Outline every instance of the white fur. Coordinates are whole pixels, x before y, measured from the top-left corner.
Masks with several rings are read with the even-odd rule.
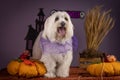
[[[44,39],[48,39],[52,42],[57,42],[63,44],[68,40],[70,40],[72,38],[73,34],[73,25],[71,21],[70,17],[67,13],[62,11],[58,11],[58,12],[53,13],[51,16],[46,19],[43,32],[39,34],[34,44],[33,49],[33,58],[38,59],[41,61],[43,61],[47,69],[47,73],[44,75],[47,77],[65,77],[69,76],[69,69],[72,59],[72,52],[73,52],[72,50],[67,52],[66,54],[54,54],[56,53],[51,54],[47,53],[47,54],[42,53],[40,46],[40,37],[43,37]],[[57,28],[61,25],[59,24],[63,21],[64,23],[65,21],[66,33],[64,37],[59,36],[57,33]],[[57,21],[55,21],[56,16],[57,17],[59,17],[59,20]],[[68,20],[66,22],[65,18],[65,16]]]

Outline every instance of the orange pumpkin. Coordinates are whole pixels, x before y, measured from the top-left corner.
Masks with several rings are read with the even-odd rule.
[[[108,62],[115,62],[116,61],[116,57],[113,55],[108,55],[107,58]]]
[[[46,69],[43,63],[39,61],[33,60],[25,60],[22,62],[17,61],[19,60],[14,60],[10,61],[10,62],[7,66],[7,70],[9,74],[13,75],[17,75],[18,74],[20,76],[30,78],[28,77],[42,76],[46,73]]]
[[[97,64],[92,64],[87,67],[87,70],[91,75],[96,76],[102,76],[100,75],[105,76],[109,76],[120,75],[120,62],[115,62],[107,63],[109,62],[105,62]]]

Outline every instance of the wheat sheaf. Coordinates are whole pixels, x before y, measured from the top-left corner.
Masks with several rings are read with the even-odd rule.
[[[110,14],[111,10],[103,11],[102,12],[102,8],[101,10],[102,6],[96,6],[94,7],[90,10],[87,12],[85,20],[85,29],[86,37],[87,49],[99,50],[98,49],[101,43],[110,30],[114,27],[115,21],[111,16]]]

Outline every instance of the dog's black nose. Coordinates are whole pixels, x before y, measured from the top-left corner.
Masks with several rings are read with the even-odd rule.
[[[61,22],[61,26],[64,27],[65,26],[65,22]]]

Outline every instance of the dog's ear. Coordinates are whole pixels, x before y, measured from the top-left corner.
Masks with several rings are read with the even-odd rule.
[[[51,15],[56,12],[59,11],[54,9],[50,12],[50,16]]]
[[[42,36],[44,39],[47,39],[47,26],[50,26],[48,25],[49,21],[49,17],[45,20],[44,27],[44,28]]]

